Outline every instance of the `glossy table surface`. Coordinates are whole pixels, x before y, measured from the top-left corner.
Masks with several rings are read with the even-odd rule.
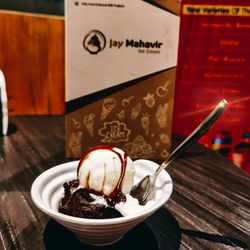
[[[157,250],[174,249],[246,249],[250,244],[250,177],[223,157],[199,144],[193,146],[167,170],[173,180],[174,188],[171,198],[167,204],[145,221],[124,236],[122,240],[112,246],[100,247],[91,247],[80,242],[68,231],[35,207],[31,199],[30,192],[31,185],[37,176],[44,171],[58,164],[73,160],[65,158],[65,147],[64,116],[18,116],[10,118],[9,136],[0,137],[0,249],[132,249],[153,249]],[[181,141],[174,135],[173,148]]]

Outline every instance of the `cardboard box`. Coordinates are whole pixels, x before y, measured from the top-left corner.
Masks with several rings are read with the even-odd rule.
[[[66,105],[66,156],[79,158],[85,151],[94,146],[102,144],[109,144],[123,149],[134,159],[139,158],[162,159],[168,156],[171,143],[171,136],[175,75],[175,68],[177,61],[178,33],[179,29],[179,17],[161,6],[141,1],[90,1],[66,1]]]

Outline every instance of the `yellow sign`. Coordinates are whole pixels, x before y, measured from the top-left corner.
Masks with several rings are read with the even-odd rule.
[[[188,4],[184,4],[183,6],[182,13],[185,15],[213,15],[232,16],[250,16],[250,7],[246,6],[236,6],[216,5],[198,5]]]

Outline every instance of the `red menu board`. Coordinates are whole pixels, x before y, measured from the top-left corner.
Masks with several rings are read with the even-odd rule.
[[[209,132],[201,138],[200,142],[216,150],[230,158],[234,163],[249,173],[250,173],[250,0],[240,0],[236,1],[224,0],[206,0],[202,1],[196,0],[182,0],[180,17],[181,15],[179,46],[174,113],[174,119],[173,132],[179,134],[186,136],[202,121],[221,99],[226,99],[229,103],[227,109]]]

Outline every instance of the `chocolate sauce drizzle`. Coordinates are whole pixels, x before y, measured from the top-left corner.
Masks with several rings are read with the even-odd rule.
[[[115,151],[114,147],[109,145],[100,145],[91,149],[82,156],[80,160],[79,164],[77,168],[77,177],[79,174],[80,168],[84,160],[86,160],[86,159],[90,153],[96,150],[104,149],[109,150],[116,154],[120,160],[121,164],[121,173],[118,181],[116,186],[110,195],[105,195],[101,192],[93,191],[95,190],[90,190],[91,193],[101,196],[103,196],[107,202],[110,206],[114,206],[115,204],[120,202],[122,201],[126,201],[126,196],[121,191],[123,183],[127,165],[127,158],[128,156],[125,152],[123,157],[119,152]]]

